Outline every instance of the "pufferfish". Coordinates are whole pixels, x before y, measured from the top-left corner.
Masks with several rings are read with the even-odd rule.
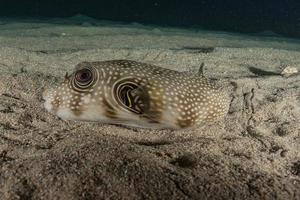
[[[46,90],[43,94],[45,108],[59,117],[66,120],[91,121],[105,123],[146,128],[163,129],[165,128],[174,129],[186,128],[194,126],[199,126],[212,121],[222,118],[228,111],[229,101],[226,92],[216,85],[211,81],[200,74],[197,75],[186,72],[181,72],[172,70],[149,64],[128,60],[109,60],[111,61],[91,62],[83,62],[78,64],[71,75],[66,74],[63,83],[55,88]]]

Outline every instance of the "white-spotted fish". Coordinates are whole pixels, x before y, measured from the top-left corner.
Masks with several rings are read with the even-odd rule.
[[[163,68],[153,65],[127,60],[110,60],[112,61],[92,62],[84,62],[77,65],[75,71],[70,75],[66,74],[64,82],[56,88],[44,91],[43,97],[45,100],[45,108],[65,120],[93,121],[106,123],[148,128],[173,128],[171,129],[185,128],[200,125],[222,118],[228,112],[229,101],[226,92],[218,87],[208,79],[201,75],[192,75],[191,73],[181,72]]]

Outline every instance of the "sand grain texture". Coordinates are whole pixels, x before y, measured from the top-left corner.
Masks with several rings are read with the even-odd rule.
[[[0,199],[167,199],[300,199],[300,75],[285,78],[278,75],[285,65],[300,67],[300,51],[296,51],[297,44],[291,44],[281,41],[284,48],[280,49],[281,40],[261,42],[251,37],[244,39],[224,34],[216,35],[212,34],[169,31],[128,27],[93,26],[89,27],[45,24],[16,23],[0,25]],[[52,86],[61,81],[65,72],[71,70],[77,62],[104,60],[110,59],[130,59],[146,62],[181,71],[194,70],[204,61],[206,76],[224,80],[232,100],[229,113],[224,120],[198,128],[181,131],[134,129],[130,129],[118,126],[64,121],[46,112],[42,105],[41,94],[45,87]],[[183,48],[190,46],[194,48]]]

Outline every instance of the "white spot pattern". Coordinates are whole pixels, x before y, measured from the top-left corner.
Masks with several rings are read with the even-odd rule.
[[[214,120],[223,116],[227,113],[229,101],[225,92],[218,88],[206,78],[193,76],[189,74],[166,69],[152,65],[128,60],[113,60],[115,61],[94,62],[88,63],[97,69],[100,76],[93,85],[87,92],[76,91],[70,83],[73,80],[74,74],[70,78],[69,83],[64,83],[60,86],[50,91],[45,92],[44,97],[46,101],[45,106],[49,111],[56,113],[61,109],[70,109],[70,119],[74,119],[74,114],[76,115],[75,119],[80,120],[91,120],[89,119],[84,119],[84,116],[100,116],[95,118],[114,123],[114,120],[126,124],[156,128],[166,127],[171,128],[180,128],[203,124],[203,122]],[[144,118],[134,113],[130,113],[123,110],[120,107],[114,100],[114,95],[112,92],[115,85],[119,80],[126,78],[130,78],[130,80],[144,87],[149,97],[149,104],[151,109],[160,114],[157,118],[158,123],[155,124],[148,122],[149,118]],[[105,111],[104,100],[110,105],[108,109],[113,109],[116,119],[106,119],[104,115]],[[68,115],[64,113],[64,118],[68,119]],[[88,115],[85,112],[96,112]],[[86,62],[78,65],[77,67],[86,64]]]

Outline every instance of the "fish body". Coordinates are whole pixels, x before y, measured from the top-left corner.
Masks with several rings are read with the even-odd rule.
[[[55,88],[44,92],[43,97],[45,100],[45,108],[49,111],[57,115],[61,118],[67,120],[92,121],[113,124],[120,124],[130,126],[161,129],[166,128],[176,129],[181,128],[186,128],[199,125],[222,118],[227,113],[229,103],[227,94],[208,79],[200,75],[199,76],[189,73],[176,71],[159,67],[154,65],[127,60],[110,60],[112,61],[90,62],[83,62],[77,65],[74,71],[70,76],[66,75],[63,83]]]

